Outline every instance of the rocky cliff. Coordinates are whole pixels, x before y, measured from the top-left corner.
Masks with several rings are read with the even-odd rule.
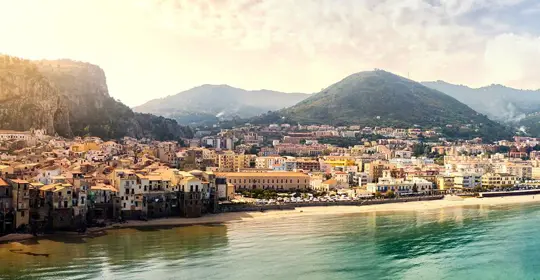
[[[104,71],[100,67],[87,63],[68,60],[52,60],[32,61],[6,56],[0,56],[0,108],[2,108],[0,116],[0,128],[16,129],[46,128],[49,133],[57,133],[63,136],[77,136],[90,135],[97,136],[107,139],[129,136],[138,138],[145,137],[161,140],[173,140],[183,137],[191,137],[191,130],[187,127],[179,126],[175,121],[151,115],[134,113],[131,109],[109,95]]]
[[[72,134],[69,121],[69,112],[67,104],[60,94],[58,89],[46,78],[40,73],[36,65],[30,61],[10,56],[0,56],[0,128],[4,129],[27,130],[34,128],[44,128],[49,132],[57,132],[62,135],[71,136]]]

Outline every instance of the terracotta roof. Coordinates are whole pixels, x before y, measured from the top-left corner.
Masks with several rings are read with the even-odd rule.
[[[9,186],[9,185],[4,179],[0,178],[0,186]]]
[[[309,176],[303,173],[299,172],[229,172],[227,173],[216,173],[217,176],[232,177],[297,177],[308,178]]]
[[[94,186],[91,186],[90,189],[93,190],[101,190],[117,192],[117,191],[113,186],[104,184],[98,184]]]
[[[12,180],[11,181],[18,184],[28,184],[29,182],[25,180],[17,179],[14,179]]]
[[[30,132],[28,131],[23,131],[7,130],[0,130],[0,134],[26,134],[30,135]]]

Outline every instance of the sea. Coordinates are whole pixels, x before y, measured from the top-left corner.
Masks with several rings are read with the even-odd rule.
[[[121,229],[107,231],[105,235],[89,238],[61,236],[43,238],[26,242],[0,245],[0,279],[221,279],[249,280],[278,279],[533,279],[540,279],[540,204],[522,204],[518,205],[459,207],[407,212],[375,212],[371,213],[289,217],[270,219],[255,219],[218,224],[164,228]]]

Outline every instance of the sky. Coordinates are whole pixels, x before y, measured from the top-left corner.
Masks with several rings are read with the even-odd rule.
[[[139,105],[151,99],[174,94],[202,84],[225,84],[250,90],[267,89],[280,91],[314,93],[353,73],[379,68],[420,81],[439,80],[476,87],[497,83],[523,89],[540,89],[540,1],[532,0],[86,0],[0,0],[0,53],[32,59],[51,59],[66,58],[98,64],[105,72],[110,95],[131,106]]]

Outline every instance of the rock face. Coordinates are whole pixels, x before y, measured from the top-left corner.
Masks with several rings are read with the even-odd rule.
[[[40,73],[36,65],[30,61],[14,57],[6,56],[0,56],[0,128],[4,129],[27,130],[34,128],[45,128],[49,133],[56,132],[63,135],[72,136],[69,120],[69,113],[67,104],[60,94],[57,88],[46,78]]]
[[[3,111],[0,115],[0,122],[1,128],[26,130],[32,128],[45,128],[49,134],[56,133],[63,136],[79,136],[90,135],[108,139],[120,138],[126,136],[141,138],[146,137],[161,140],[173,140],[183,137],[190,137],[192,132],[189,128],[179,126],[175,121],[151,115],[134,113],[130,108],[117,101],[109,95],[104,71],[100,67],[87,63],[65,60],[52,60],[32,61],[6,56],[0,56],[0,107]]]

